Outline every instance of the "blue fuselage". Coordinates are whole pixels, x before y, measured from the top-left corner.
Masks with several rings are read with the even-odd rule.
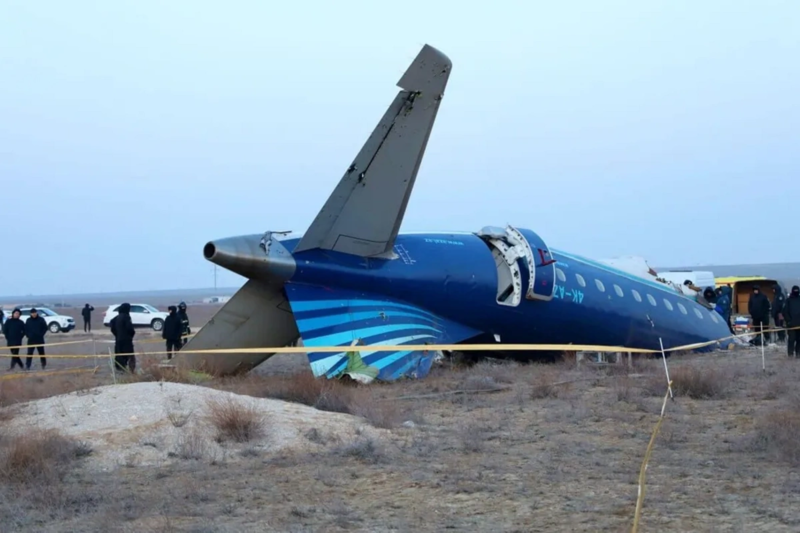
[[[400,234],[395,243],[396,259],[367,259],[329,251],[309,250],[294,255],[296,269],[290,282],[365,291],[404,301],[485,333],[499,336],[502,344],[585,344],[653,349],[659,349],[659,337],[667,348],[725,338],[730,330],[717,313],[661,283],[645,279],[579,256],[551,249],[552,256],[556,261],[554,297],[549,301],[523,299],[517,307],[497,303],[498,270],[490,248],[478,235],[470,233]],[[289,251],[293,250],[299,239],[288,239],[281,242]]]

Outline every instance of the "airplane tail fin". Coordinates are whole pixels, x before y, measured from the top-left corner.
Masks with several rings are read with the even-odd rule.
[[[432,46],[425,45],[397,84],[401,89],[341,180],[295,248],[294,253],[317,248],[367,257],[390,256],[401,224],[452,67],[450,59]]]

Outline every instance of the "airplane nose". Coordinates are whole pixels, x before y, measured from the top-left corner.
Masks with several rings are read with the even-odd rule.
[[[266,281],[276,280],[287,281],[294,273],[295,262],[292,256],[279,242],[273,241],[266,252],[260,245],[263,235],[247,235],[226,238],[206,243],[203,249],[203,254],[206,259],[226,269],[251,279],[258,279]]]

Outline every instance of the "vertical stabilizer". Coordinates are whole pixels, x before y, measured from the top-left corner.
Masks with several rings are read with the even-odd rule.
[[[390,256],[402,221],[451,70],[452,64],[444,54],[429,45],[425,45],[397,84],[401,89],[376,127],[295,249],[295,253],[316,248],[341,252],[365,257]]]

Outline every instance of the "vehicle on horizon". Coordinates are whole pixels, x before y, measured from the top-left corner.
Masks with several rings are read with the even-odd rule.
[[[20,319],[26,321],[30,316],[30,310],[35,308],[40,316],[44,318],[47,323],[49,332],[52,333],[67,333],[75,328],[75,321],[73,317],[59,314],[47,307],[31,307],[27,306],[19,308],[21,312]],[[4,310],[6,313],[6,318],[10,318],[12,310]]]
[[[534,231],[512,225],[476,227],[469,231],[399,232],[453,64],[443,53],[426,44],[398,82],[400,89],[356,157],[348,162],[343,176],[305,233],[297,236],[284,231],[270,231],[213,240],[205,244],[202,255],[209,261],[249,279],[183,349],[182,358],[189,368],[225,375],[250,370],[274,354],[274,348],[291,345],[301,337],[314,377],[347,377],[363,382],[426,377],[433,362],[471,347],[470,353],[528,360],[555,360],[562,351],[581,351],[603,346],[622,351],[673,349],[711,350],[730,345],[728,327],[720,316],[670,284],[661,281],[639,260],[624,260],[616,266],[550,247],[546,239]],[[533,190],[529,199],[510,193],[509,201],[547,202]],[[486,186],[499,186],[503,170],[500,162],[497,176],[484,177]],[[229,348],[224,356],[191,351]]]
[[[151,305],[143,303],[131,303],[131,309],[130,314],[133,325],[136,328],[150,327],[155,331],[162,331],[168,313],[159,310]],[[107,309],[104,316],[103,321],[104,326],[109,327],[112,319],[118,314],[118,309],[121,303],[110,305]]]

